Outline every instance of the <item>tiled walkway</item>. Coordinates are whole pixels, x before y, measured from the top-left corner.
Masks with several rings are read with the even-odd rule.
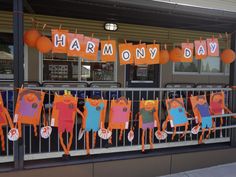
[[[164,176],[161,177],[236,177],[236,163],[230,163],[232,164],[227,164],[223,165],[215,166],[207,168],[200,169],[191,171],[188,171],[180,173]]]

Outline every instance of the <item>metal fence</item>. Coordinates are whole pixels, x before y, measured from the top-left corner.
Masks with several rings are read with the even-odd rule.
[[[131,125],[135,125],[135,116],[139,110],[139,104],[140,100],[145,99],[154,100],[158,98],[159,100],[159,112],[158,112],[161,125],[162,125],[166,118],[167,113],[164,100],[167,98],[182,96],[184,100],[184,104],[187,111],[192,115],[193,115],[189,99],[191,95],[195,95],[206,94],[209,102],[210,93],[219,91],[223,91],[225,94],[225,100],[226,106],[230,107],[232,101],[231,96],[232,92],[232,88],[152,88],[75,88],[67,87],[69,88],[53,87],[30,87],[30,89],[40,90],[46,92],[44,103],[46,110],[46,115],[49,120],[51,113],[49,108],[52,107],[55,93],[59,94],[63,94],[65,89],[71,91],[71,94],[76,96],[79,98],[78,105],[79,109],[83,110],[84,100],[87,97],[91,97],[95,95],[102,97],[108,101],[108,106],[106,118],[106,126],[107,126],[109,115],[109,106],[112,99],[123,96],[132,101],[131,110],[132,108],[132,113],[130,123]],[[51,158],[61,157],[64,153],[60,145],[57,128],[53,128],[51,136],[47,139],[43,139],[40,135],[40,132],[35,138],[33,127],[28,125],[24,125],[23,128],[24,152],[24,160],[31,160]],[[112,146],[108,146],[108,141],[97,138],[96,146],[90,150],[90,154],[99,154],[120,152],[141,150],[141,131],[138,127],[138,123],[136,123],[134,140],[130,143],[127,139],[128,129],[123,134],[123,139],[119,141],[119,130],[113,130],[112,138],[113,142]],[[172,128],[168,126],[166,131],[170,133],[165,140],[156,140],[154,133],[152,137],[155,149],[185,146],[189,146],[198,144],[199,134],[193,135],[190,131],[195,124],[194,117],[189,117],[189,130],[184,138],[180,139],[182,128],[177,129],[177,134],[174,140],[171,140],[171,132],[173,132]],[[236,127],[236,125],[231,125],[231,118],[236,115],[235,113],[233,114],[227,114],[223,115],[224,121],[223,127],[217,126],[216,131],[210,135],[210,138],[204,142],[207,143],[216,143],[231,142],[231,129]],[[75,156],[86,155],[86,149],[85,136],[80,140],[78,140],[78,135],[81,124],[81,118],[76,117],[73,141],[70,152],[71,156]],[[5,106],[8,108],[12,117],[14,108],[13,99],[14,101],[12,88],[1,87],[1,91]],[[0,155],[0,163],[13,161],[13,142],[11,142],[5,137],[6,147],[6,151]],[[218,126],[220,116],[213,116]],[[145,142],[145,149],[149,148],[148,140],[146,137]],[[68,134],[64,134],[64,138],[68,144],[69,137]],[[5,136],[9,131],[9,127],[4,127]],[[38,130],[38,132],[43,125],[42,121]],[[93,137],[91,133],[90,139],[93,143]]]

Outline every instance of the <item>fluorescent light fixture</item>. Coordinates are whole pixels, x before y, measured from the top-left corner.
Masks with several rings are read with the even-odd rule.
[[[118,29],[118,25],[115,23],[107,22],[109,23],[105,23],[104,25],[104,29],[107,31],[117,31]]]

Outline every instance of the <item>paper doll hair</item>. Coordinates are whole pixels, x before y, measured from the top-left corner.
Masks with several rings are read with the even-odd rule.
[[[152,100],[148,100],[147,101],[146,100],[144,104],[145,106],[149,103],[152,103],[154,106],[155,102]]]
[[[40,92],[35,92],[31,90],[23,90],[19,95],[19,99],[22,100],[23,96],[24,96],[30,93],[34,94],[38,99],[39,100],[41,100],[41,96]]]
[[[221,99],[222,97],[222,93],[214,93],[212,96],[211,101],[213,101],[215,96],[221,96]],[[221,102],[222,102],[222,100],[222,99],[218,101]]]
[[[97,95],[95,95],[91,98],[94,100],[99,100],[101,98]]]
[[[169,101],[168,104],[168,110],[171,109],[171,103],[176,102],[183,107],[184,107],[183,103],[176,99],[173,99]]]
[[[205,96],[203,95],[198,95],[197,98],[197,100],[202,99],[206,100],[205,99]]]
[[[119,103],[122,99],[126,104],[127,105],[128,104],[128,100],[124,97],[121,97],[117,99],[116,102],[117,103]]]

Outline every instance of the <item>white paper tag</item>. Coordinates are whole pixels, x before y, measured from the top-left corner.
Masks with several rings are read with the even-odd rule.
[[[51,120],[51,126],[54,126],[55,124],[55,119],[53,117]]]
[[[18,114],[16,114],[15,113],[13,122],[16,123],[18,120]]]
[[[18,140],[19,136],[19,134],[18,129],[14,128],[10,129],[10,130],[7,135],[7,136],[10,141],[14,141]]]
[[[157,127],[157,122],[158,121],[154,120],[154,127]]]
[[[52,130],[53,129],[49,126],[44,126],[46,127],[42,127],[40,131],[41,135],[42,138],[46,139],[50,137]]]
[[[134,138],[134,134],[133,130],[130,130],[128,134],[128,141],[131,142],[132,142]]]
[[[225,112],[223,108],[222,110],[222,114],[225,114]]]
[[[195,122],[198,123],[198,118],[199,117],[195,116]]]
[[[125,125],[125,129],[128,129],[129,125],[129,122],[126,122]]]
[[[170,124],[172,128],[174,127],[173,120],[170,120]]]
[[[81,128],[80,128],[78,136],[78,140],[81,140],[85,132],[85,130]]]
[[[104,129],[99,129],[98,134],[98,136],[102,139],[106,140],[110,138],[112,134],[112,132],[107,129],[103,128]]]

